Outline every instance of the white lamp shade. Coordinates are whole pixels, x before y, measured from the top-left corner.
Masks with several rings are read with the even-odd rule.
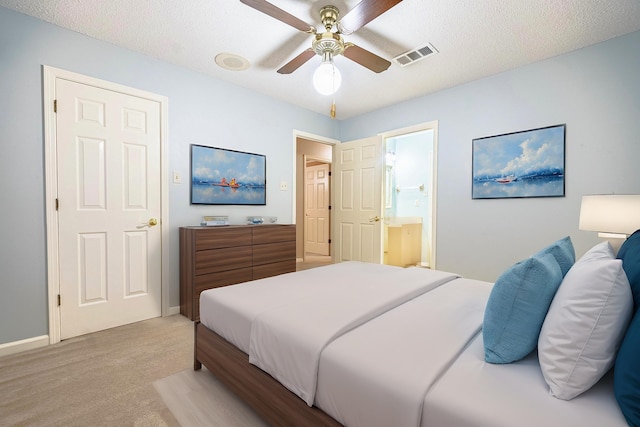
[[[331,95],[337,91],[341,84],[341,76],[340,72],[333,63],[328,61],[322,63],[316,70],[313,75],[313,85],[318,92],[323,95]]]
[[[582,198],[579,223],[579,230],[595,231],[603,233],[614,233],[630,235],[635,231],[640,228],[640,195],[589,195]]]

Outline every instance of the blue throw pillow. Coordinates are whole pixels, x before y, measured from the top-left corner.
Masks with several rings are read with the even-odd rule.
[[[622,260],[623,268],[629,280],[633,296],[634,304],[634,312],[637,312],[640,307],[640,230],[637,230],[623,243],[618,253],[617,258]]]
[[[624,339],[618,352],[614,368],[614,392],[619,405],[627,421],[630,426],[640,426],[640,311],[637,311],[627,331]]]
[[[553,243],[535,254],[534,257],[544,254],[549,253],[553,255],[560,266],[563,278],[575,262],[575,251],[571,240],[569,236],[567,236]]]
[[[495,283],[486,306],[483,324],[483,336],[486,361],[490,363],[511,363],[526,356],[535,349],[544,320],[553,298],[563,278],[561,267],[552,254],[544,253],[532,257],[518,263],[506,270]]]

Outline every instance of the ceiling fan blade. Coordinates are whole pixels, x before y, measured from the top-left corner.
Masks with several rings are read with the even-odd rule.
[[[264,0],[239,0],[244,4],[291,26],[301,31],[311,33],[316,33],[316,28],[283,10]]]
[[[387,70],[391,64],[389,61],[376,55],[371,52],[351,43],[346,43],[343,55],[349,59],[377,73]]]
[[[309,48],[297,56],[278,70],[276,71],[280,74],[290,74],[317,54],[310,48]]]
[[[403,0],[362,0],[341,19],[338,23],[338,28],[342,34],[351,34],[402,1]]]

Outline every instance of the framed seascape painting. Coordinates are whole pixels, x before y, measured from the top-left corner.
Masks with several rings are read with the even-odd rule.
[[[219,148],[197,145],[191,145],[191,204],[222,205],[266,205],[266,156],[262,155]]]
[[[472,199],[543,197],[564,197],[565,185],[565,124],[558,125],[500,135],[473,139],[472,180]]]

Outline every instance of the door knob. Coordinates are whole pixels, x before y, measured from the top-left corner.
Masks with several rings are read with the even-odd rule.
[[[382,219],[378,216],[376,216],[371,218],[370,217],[369,222],[378,222]]]
[[[148,222],[148,225],[151,227],[156,226],[158,222],[156,218],[150,218]]]

